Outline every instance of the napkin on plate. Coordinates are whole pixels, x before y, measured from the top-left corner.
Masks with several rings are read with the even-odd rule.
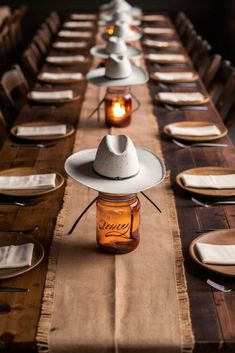
[[[179,126],[171,126],[167,127],[167,131],[171,133],[173,135],[194,136],[217,136],[221,134],[221,132],[216,126],[212,124],[212,125],[189,127]]]
[[[173,81],[171,82],[178,81],[185,81],[183,80],[189,81],[194,79],[195,77],[195,73],[191,71],[187,72],[186,71],[184,72],[155,72],[152,74],[153,78],[154,78],[160,81]]]
[[[54,43],[53,42],[53,46],[54,48],[63,49],[78,49],[83,48],[88,46],[88,43],[83,41],[81,42],[62,42],[58,41]]]
[[[145,21],[150,21],[148,22],[155,21],[166,21],[168,18],[166,16],[162,15],[144,15],[146,16],[142,16],[142,20]]]
[[[62,90],[60,91],[31,91],[30,94],[31,99],[38,100],[38,101],[45,100],[51,101],[52,100],[56,100],[60,101],[61,99],[66,100],[72,100],[74,97],[73,91],[71,90]]]
[[[19,126],[17,129],[16,135],[19,136],[34,136],[61,135],[65,135],[66,133],[67,128],[65,124],[58,124],[58,125],[38,126]]]
[[[179,47],[182,45],[177,41],[167,41],[153,40],[147,39],[143,41],[143,44],[150,47],[164,48],[171,47]]]
[[[235,188],[235,174],[213,175],[198,175],[182,174],[181,179],[183,183],[186,187],[200,188],[221,189],[231,189]]]
[[[26,243],[28,244],[17,245],[13,245],[0,247],[0,269],[14,268],[18,268],[22,267],[31,266],[32,262],[33,253],[34,245],[33,243]]]
[[[81,80],[83,77],[84,76],[80,73],[79,72],[75,73],[56,73],[48,72],[44,72],[40,74],[40,79],[50,80],[53,81],[68,80],[74,81]]]
[[[202,93],[198,92],[158,92],[157,97],[158,95],[159,100],[163,102],[176,103],[190,103],[188,104],[197,103],[199,104],[205,101],[205,97]]]
[[[219,245],[209,244],[197,242],[195,245],[201,260],[204,263],[219,265],[235,265],[235,245]]]
[[[58,36],[60,37],[71,38],[78,38],[76,37],[85,38],[90,38],[92,36],[92,32],[88,32],[74,31],[64,30],[60,30],[62,31],[58,32]]]
[[[66,28],[86,28],[84,27],[90,28],[94,26],[94,23],[90,21],[68,21],[63,24],[63,26]]]
[[[46,59],[47,62],[50,63],[56,64],[65,63],[77,63],[86,61],[86,58],[84,56],[80,55],[73,55],[69,56],[48,56]]]
[[[94,20],[98,17],[96,15],[92,14],[78,14],[74,13],[76,14],[71,14],[70,17],[72,20]]]
[[[161,28],[149,27],[144,27],[143,30],[144,33],[147,34],[173,34],[175,33],[174,29],[166,27]]]
[[[167,54],[161,53],[159,54],[151,53],[145,55],[145,58],[151,61],[162,63],[184,63],[188,60],[186,56],[182,54]]]
[[[56,183],[56,174],[54,173],[49,173],[45,174],[38,174],[22,176],[0,176],[0,190],[19,190],[24,189],[22,190],[31,189],[46,189],[55,187]]]

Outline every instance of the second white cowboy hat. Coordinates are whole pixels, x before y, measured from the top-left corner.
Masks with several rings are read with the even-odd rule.
[[[115,36],[122,38],[125,42],[137,41],[141,38],[142,34],[140,32],[132,30],[132,29],[129,24],[123,21],[118,21],[114,23],[113,33],[111,35],[107,32],[104,32],[102,35],[103,39],[108,40],[112,35]]]
[[[126,11],[130,11],[132,14],[132,16],[137,17],[141,16],[142,12],[142,11],[140,8],[136,7],[132,7],[127,1],[123,0],[112,0],[111,2],[104,4],[100,6],[100,11],[107,11],[111,12],[108,14],[113,14],[111,13],[117,10]]]
[[[116,86],[126,86],[142,84],[148,81],[149,77],[147,71],[131,63],[126,55],[119,55],[111,54],[107,60],[105,67],[100,68],[89,71],[86,77],[92,83],[99,86],[107,86],[111,87]]]
[[[128,12],[126,11],[118,10],[109,15],[105,15],[99,22],[99,25],[103,25],[112,24],[118,21],[122,21],[128,23],[129,25],[138,26],[142,23],[141,22],[139,19],[134,19],[131,14],[129,10]]]
[[[97,46],[93,47],[90,49],[90,53],[94,56],[100,57],[103,58],[108,58],[111,54],[115,54],[120,55],[125,54],[129,57],[133,57],[136,58],[141,56],[142,52],[138,49],[129,45],[126,45],[126,44],[122,39],[115,36],[113,36],[109,38],[109,39],[106,46]]]
[[[135,147],[131,139],[125,135],[105,135],[97,149],[82,150],[72,155],[66,160],[65,167],[67,174],[80,183],[100,192],[116,194],[125,194],[136,193],[152,187],[160,183],[165,178],[165,168],[161,160],[149,150]]]

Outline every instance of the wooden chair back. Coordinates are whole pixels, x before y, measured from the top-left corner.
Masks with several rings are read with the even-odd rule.
[[[231,64],[229,60],[223,60],[214,78],[208,87],[208,90],[213,101],[216,105],[219,101],[222,94],[226,85],[230,80],[230,79],[234,72],[234,69]]]
[[[208,66],[203,76],[202,77],[203,82],[206,88],[208,88],[214,79],[220,67],[222,59],[221,55],[215,54],[214,54],[210,56],[210,61]]]
[[[18,65],[14,65],[11,69],[4,73],[1,79],[0,84],[0,96],[2,111],[6,118],[6,122],[7,126],[11,125],[15,117],[27,100],[26,96],[29,90],[29,87],[21,69]]]
[[[231,109],[235,103],[235,69],[232,74],[229,78],[224,86],[224,88],[216,104],[216,106],[221,116],[224,121],[226,120],[229,113]]]
[[[24,75],[27,77],[27,81],[30,87],[33,85],[36,79],[36,77],[40,69],[40,60],[35,53],[35,52],[37,49],[35,43],[32,48],[32,44],[28,49],[26,49],[22,55],[21,60],[21,64]]]

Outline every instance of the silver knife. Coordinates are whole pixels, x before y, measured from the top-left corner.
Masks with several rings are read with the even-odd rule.
[[[9,287],[0,287],[0,292],[27,292],[30,290],[26,288],[25,288]]]

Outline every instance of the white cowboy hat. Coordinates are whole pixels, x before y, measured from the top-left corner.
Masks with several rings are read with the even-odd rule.
[[[118,21],[122,21],[128,23],[129,25],[138,26],[142,23],[141,22],[139,19],[133,19],[132,14],[128,11],[116,10],[118,11],[113,12],[112,14],[103,16],[101,20],[98,23],[100,26],[110,24],[110,25]]]
[[[100,192],[116,194],[127,194],[136,193],[152,187],[161,182],[165,176],[165,168],[161,160],[149,150],[135,147],[131,139],[125,135],[105,135],[97,149],[82,150],[70,156],[65,163],[65,169],[68,175],[80,183]]]
[[[114,23],[113,33],[111,36],[109,33],[105,32],[102,34],[103,39],[108,40],[112,35],[121,38],[126,42],[137,41],[141,38],[142,34],[136,31],[132,30],[129,24],[123,21],[118,21]]]
[[[90,82],[96,85],[101,86],[126,86],[142,84],[148,81],[149,77],[147,71],[131,63],[126,55],[119,55],[111,54],[107,60],[105,67],[100,68],[89,71],[86,77]]]
[[[142,54],[141,50],[126,44],[122,38],[119,38],[115,36],[111,36],[107,42],[107,46],[96,46],[91,48],[90,51],[91,55],[103,58],[108,58],[111,54],[115,54],[120,55],[125,54],[129,57],[134,57],[136,58],[141,56]]]
[[[142,13],[142,11],[140,8],[136,7],[132,7],[127,1],[123,0],[113,0],[109,3],[107,3],[100,6],[100,11],[109,11],[109,15],[112,15],[113,12],[117,10],[126,11],[131,12],[132,16],[135,17],[140,17]]]

